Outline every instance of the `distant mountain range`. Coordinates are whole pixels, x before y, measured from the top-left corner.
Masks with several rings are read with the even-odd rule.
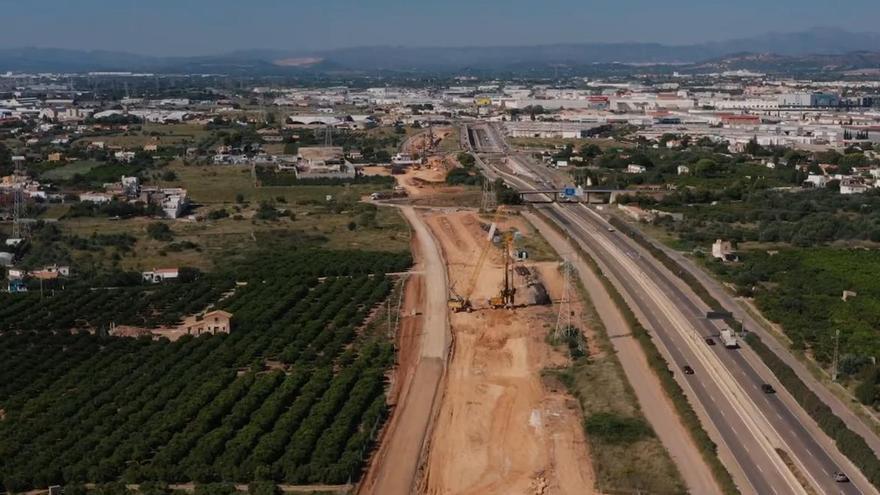
[[[220,73],[279,74],[305,72],[433,71],[538,69],[562,66],[579,67],[595,64],[681,64],[699,67],[750,68],[789,66],[808,68],[836,67],[843,69],[877,68],[880,61],[880,33],[856,33],[834,28],[815,28],[801,32],[768,34],[756,37],[687,45],[667,45],[656,43],[579,43],[532,46],[462,47],[423,47],[383,46],[348,48],[319,51],[304,51],[280,49],[240,51],[222,55],[185,57],[156,57],[109,51],[84,51],[42,48],[0,49],[0,71],[86,72],[91,71],[143,71],[163,73]]]

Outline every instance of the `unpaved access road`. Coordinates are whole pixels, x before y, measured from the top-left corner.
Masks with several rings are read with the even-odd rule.
[[[631,335],[628,325],[601,282],[583,260],[573,257],[572,261],[603,323],[617,353],[628,380],[636,394],[644,414],[677,465],[690,492],[696,494],[721,494],[720,490],[710,470],[666,395],[658,379],[648,364],[645,356],[639,345]],[[563,237],[542,219],[530,213],[523,214],[534,225],[549,244],[559,253],[570,253],[574,250]]]
[[[415,290],[420,296],[409,299],[403,313],[420,312],[419,318],[406,318],[400,330],[400,342],[418,342],[417,352],[408,357],[414,364],[403,362],[395,379],[399,381],[400,393],[380,448],[372,462],[372,467],[360,487],[359,493],[381,495],[408,495],[413,492],[420,462],[430,426],[435,412],[446,359],[451,341],[448,322],[446,272],[444,261],[434,238],[417,212],[412,207],[407,206],[400,208],[413,230],[413,248],[416,265],[415,270],[421,275],[414,275],[407,290]]]

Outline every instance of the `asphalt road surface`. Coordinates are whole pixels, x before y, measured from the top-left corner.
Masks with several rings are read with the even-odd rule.
[[[674,275],[625,235],[610,230],[610,226],[594,211],[586,205],[576,204],[564,205],[554,204],[535,207],[565,230],[597,259],[669,358],[679,381],[689,398],[711,421],[710,433],[721,449],[726,449],[737,465],[728,467],[744,492],[763,494],[805,493],[795,471],[817,492],[832,494],[878,493],[857,470],[833,445],[749,349],[725,349],[717,337],[721,327],[716,322],[705,319],[706,305]],[[525,190],[544,189],[544,184],[497,170],[491,170],[496,175],[500,175],[511,185]],[[832,474],[840,469],[852,477],[852,483],[836,483]],[[546,168],[537,165],[531,168],[544,182],[553,179],[545,176]],[[777,390],[777,394],[765,394],[760,388],[766,382]],[[796,466],[792,470],[777,452],[783,450]],[[681,368],[686,364],[695,370],[694,375],[682,375]],[[710,336],[719,344],[711,347],[704,340]],[[493,151],[498,150],[498,137],[492,136]],[[518,163],[529,162],[524,157],[516,156]]]

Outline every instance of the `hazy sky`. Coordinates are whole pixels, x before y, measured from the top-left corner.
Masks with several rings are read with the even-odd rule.
[[[880,8],[879,0],[848,0],[840,3],[817,0],[398,0],[0,0],[0,48],[30,46],[112,50],[163,55],[212,54],[251,48],[310,49],[374,45],[447,46],[533,44],[592,41],[653,41],[676,44],[743,37],[774,31],[796,31],[816,26],[835,26],[854,31],[875,31]]]

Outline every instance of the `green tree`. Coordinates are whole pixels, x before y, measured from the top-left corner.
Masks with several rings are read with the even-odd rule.
[[[476,162],[475,158],[469,153],[465,152],[461,152],[457,154],[457,159],[462,166],[466,168],[470,168],[474,166]]]
[[[169,226],[162,222],[153,222],[146,227],[147,233],[152,239],[160,241],[169,241],[173,240],[173,233]]]

